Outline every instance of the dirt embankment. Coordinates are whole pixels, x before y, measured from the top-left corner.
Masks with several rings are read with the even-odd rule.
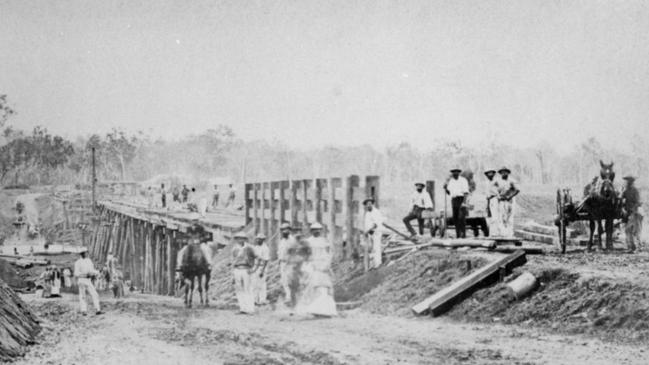
[[[35,313],[0,279],[0,361],[8,361],[16,357],[24,354],[26,346],[33,343],[35,337],[41,330]]]

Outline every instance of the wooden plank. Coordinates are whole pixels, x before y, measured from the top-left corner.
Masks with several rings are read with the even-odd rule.
[[[523,250],[526,254],[535,255],[544,255],[546,251],[542,248],[538,247],[513,247],[509,246],[511,247],[497,247],[489,251],[491,251],[501,253],[513,253],[517,251],[518,250]]]
[[[524,240],[554,245],[558,240],[558,236],[554,236],[529,232],[521,230],[515,230],[515,236]]]
[[[519,250],[514,253],[498,260],[479,269],[446,287],[412,307],[412,311],[417,315],[430,313],[434,316],[438,316],[446,311],[455,304],[465,298],[480,287],[497,281],[502,267],[505,271],[510,270],[514,267],[522,265],[526,262],[525,251]]]
[[[535,222],[529,222],[523,225],[522,230],[532,233],[553,236],[557,235],[559,229],[555,226],[551,226],[539,224]],[[577,237],[577,232],[573,229],[567,228],[566,231],[567,237],[572,238]]]

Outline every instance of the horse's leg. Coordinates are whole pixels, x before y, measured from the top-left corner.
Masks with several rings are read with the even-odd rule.
[[[192,276],[191,279],[190,288],[189,299],[189,303],[188,307],[190,307],[191,308],[193,300],[194,284],[195,280],[195,276]]]
[[[598,246],[600,250],[603,250],[604,248],[602,244],[602,240],[603,228],[601,219],[598,219],[597,222],[597,238]]]
[[[184,279],[185,286],[184,291],[185,291],[184,302],[186,307],[190,307],[191,305],[189,299],[190,292],[189,291],[190,286],[188,282],[189,279]]]
[[[202,276],[204,275],[199,275],[195,278],[197,278],[198,292],[199,292],[200,302],[201,305],[204,305],[203,293]]]
[[[606,219],[605,222],[606,241],[606,245],[607,249],[612,250],[613,250],[613,220],[611,219]]]
[[[590,219],[589,222],[589,239],[587,247],[587,250],[590,251],[592,250],[593,239],[594,235],[595,225],[595,221],[592,219]]]
[[[211,273],[211,272],[212,271],[208,270],[205,275],[205,281],[204,279],[205,287],[205,305],[206,307],[209,306],[209,298],[208,294],[209,284]]]

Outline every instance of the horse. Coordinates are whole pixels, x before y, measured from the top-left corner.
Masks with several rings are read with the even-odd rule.
[[[617,210],[619,206],[619,196],[615,190],[613,182],[616,174],[613,170],[614,162],[606,164],[600,159],[600,173],[599,177],[595,177],[591,183],[585,186],[584,191],[585,198],[583,208],[589,212],[589,225],[590,231],[588,245],[588,250],[592,249],[593,238],[596,225],[597,223],[598,237],[598,245],[601,250],[601,236],[604,231],[601,220],[605,220],[606,246],[607,249],[612,249],[613,221],[617,214]]]
[[[191,308],[194,289],[194,282],[198,278],[198,289],[200,297],[200,303],[205,306],[209,306],[209,301],[208,290],[211,271],[208,259],[198,243],[190,243],[184,247],[178,254],[180,264],[177,270],[180,274],[176,281],[182,283],[180,287],[184,286],[184,303],[187,308]],[[205,297],[203,297],[203,289],[205,292]]]

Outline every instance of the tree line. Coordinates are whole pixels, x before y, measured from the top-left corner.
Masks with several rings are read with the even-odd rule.
[[[599,160],[615,161],[616,172],[637,175],[641,182],[649,169],[649,142],[638,135],[630,143],[630,150],[607,149],[594,137],[578,143],[567,153],[559,153],[548,143],[522,148],[494,142],[489,145],[477,147],[464,145],[461,141],[437,141],[424,151],[404,141],[381,149],[369,145],[349,146],[327,146],[308,149],[295,149],[281,142],[261,140],[245,141],[237,137],[230,127],[221,125],[200,134],[186,136],[174,141],[156,139],[144,132],[130,133],[116,128],[107,133],[80,137],[71,140],[52,134],[44,127],[36,127],[31,132],[19,130],[6,125],[15,112],[7,103],[6,96],[0,94],[0,181],[3,185],[22,184],[72,184],[89,182],[91,171],[91,149],[95,148],[97,172],[100,181],[143,181],[162,175],[173,175],[189,183],[219,177],[229,177],[235,182],[342,176],[353,174],[364,175],[380,175],[384,185],[407,184],[415,180],[443,179],[451,167],[457,166],[477,172],[506,165],[512,170],[515,178],[522,183],[559,186],[585,184],[598,172]]]

